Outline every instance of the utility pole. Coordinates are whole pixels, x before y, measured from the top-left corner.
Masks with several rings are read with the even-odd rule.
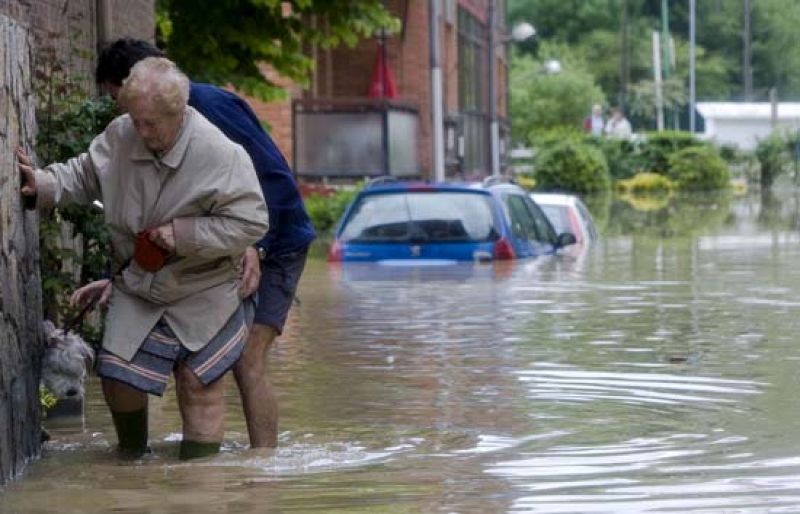
[[[440,0],[429,0],[429,21],[431,84],[432,93],[431,98],[432,148],[433,174],[434,180],[438,182],[444,181],[445,177],[444,162],[444,142],[442,77],[439,48],[440,44],[439,27],[440,17],[439,12]]]
[[[744,0],[743,19],[744,28],[743,33],[743,75],[744,95],[745,101],[752,101],[753,97],[752,68],[751,64],[752,54],[752,36],[751,17],[752,11],[751,0]]]
[[[690,0],[689,3],[689,131],[695,133],[695,120],[696,100],[695,81],[696,83],[695,70],[695,63],[696,25],[696,0]]]
[[[488,32],[487,43],[487,64],[488,86],[488,102],[489,136],[490,174],[495,176],[500,175],[499,134],[499,128],[497,119],[496,104],[496,59],[495,52],[496,40],[495,35],[496,13],[496,6],[494,0],[488,0],[487,11],[487,28]]]
[[[654,77],[657,129],[659,132],[664,130],[663,91],[661,65],[660,36],[658,31],[653,31],[652,35],[653,57],[653,63]]]
[[[628,0],[623,0],[621,25],[620,29],[621,35],[621,47],[620,78],[620,86],[618,102],[620,108],[625,112],[626,110],[628,85],[630,80],[630,57],[629,34],[629,5]]]
[[[671,53],[671,38],[669,30],[669,19],[668,4],[667,0],[661,0],[661,51],[662,89],[663,90],[663,82],[668,80],[671,75]],[[672,113],[667,108],[667,117],[670,117]],[[663,108],[663,93],[662,94],[662,110]]]

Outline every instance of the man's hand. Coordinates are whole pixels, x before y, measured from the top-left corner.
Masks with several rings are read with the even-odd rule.
[[[174,229],[171,222],[150,230],[148,234],[149,240],[155,244],[171,253],[175,253],[175,240]]]
[[[243,269],[241,282],[239,291],[243,299],[253,294],[258,288],[261,276],[260,261],[257,250],[252,246],[247,248],[242,259],[242,267]]]
[[[100,296],[97,305],[103,307],[107,305],[112,290],[110,279],[102,279],[90,283],[74,291],[70,298],[69,302],[71,307],[82,307]]]
[[[18,168],[20,173],[21,183],[21,195],[28,197],[36,197],[36,192],[35,170],[29,157],[21,147],[17,147],[15,151],[18,161]]]

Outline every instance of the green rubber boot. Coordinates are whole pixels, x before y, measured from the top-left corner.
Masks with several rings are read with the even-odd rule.
[[[147,408],[129,412],[111,412],[112,417],[118,437],[118,451],[122,457],[135,459],[140,457],[147,452],[148,431],[148,415]]]
[[[179,459],[186,460],[205,457],[219,453],[221,442],[201,442],[188,440],[184,440],[180,442],[179,453]]]

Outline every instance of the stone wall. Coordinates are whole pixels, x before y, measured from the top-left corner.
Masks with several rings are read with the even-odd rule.
[[[19,184],[14,148],[20,145],[33,154],[36,128],[35,115],[36,88],[41,89],[42,77],[35,71],[54,66],[61,70],[60,75],[80,82],[88,95],[96,92],[93,77],[97,50],[102,40],[126,36],[154,40],[154,0],[0,0],[0,485],[19,475],[27,462],[39,455],[41,415],[38,394],[40,363],[43,347],[41,336],[42,304],[38,254],[38,214],[21,210]]]
[[[41,289],[38,267],[38,215],[32,211],[24,211],[20,203],[18,171],[13,151],[15,147],[22,146],[30,151],[35,136],[34,99],[32,91],[31,65],[33,37],[25,26],[8,17],[0,15],[0,374],[0,484],[20,474],[27,460],[38,455],[40,444],[40,410],[38,396],[38,386],[43,345],[41,337]]]

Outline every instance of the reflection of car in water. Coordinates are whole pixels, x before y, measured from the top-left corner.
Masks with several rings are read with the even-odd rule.
[[[590,212],[581,199],[574,195],[550,193],[531,193],[531,197],[542,209],[557,232],[568,232],[574,235],[577,243],[586,245],[596,242],[599,235]]]
[[[337,262],[331,262],[328,266],[329,272],[334,279],[346,282],[440,282],[461,283],[477,280],[503,280],[509,278],[514,272],[516,261],[512,260],[500,260],[478,265],[472,262],[458,261],[453,262],[444,260],[419,262],[412,260],[392,260],[376,262],[351,262],[344,264]]]
[[[558,235],[542,211],[520,187],[510,184],[475,184],[384,182],[366,188],[357,195],[340,220],[328,257],[329,261],[385,261],[410,260],[421,264],[427,261],[487,261],[534,257],[554,253],[557,249],[575,243],[575,238],[570,234]]]

